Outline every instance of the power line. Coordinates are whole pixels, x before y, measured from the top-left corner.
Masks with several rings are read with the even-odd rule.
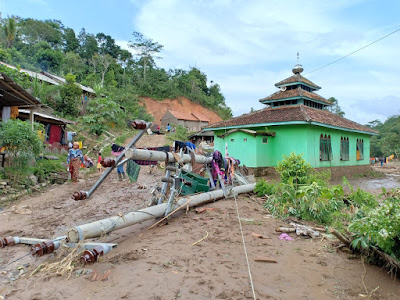
[[[336,60],[321,67],[311,71],[304,75],[307,75],[322,69],[335,63],[358,52],[380,41],[388,37],[389,36],[394,34],[400,31],[400,28],[399,28],[394,31],[372,42],[354,51]]]

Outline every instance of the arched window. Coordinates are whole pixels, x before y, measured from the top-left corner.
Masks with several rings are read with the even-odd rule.
[[[320,161],[328,161],[332,160],[332,156],[331,139],[330,135],[326,135],[321,134],[320,137]]]
[[[349,159],[349,141],[348,137],[341,137],[340,152],[340,160],[343,161],[348,161]]]
[[[363,139],[357,139],[356,146],[356,156],[357,160],[363,160],[364,158],[364,150]]]

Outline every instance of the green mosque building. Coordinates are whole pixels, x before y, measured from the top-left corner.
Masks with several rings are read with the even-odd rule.
[[[259,171],[273,167],[286,155],[291,153],[302,154],[304,159],[315,168],[331,168],[332,174],[339,176],[362,172],[370,170],[369,158],[370,154],[370,137],[378,133],[369,128],[330,112],[327,108],[334,103],[315,93],[320,87],[301,75],[303,68],[299,63],[292,70],[294,75],[275,84],[279,90],[271,95],[259,100],[262,104],[267,104],[266,108],[213,124],[203,130],[208,131],[214,131],[214,148],[224,154],[227,144],[229,151],[229,155],[240,160],[242,164]]]

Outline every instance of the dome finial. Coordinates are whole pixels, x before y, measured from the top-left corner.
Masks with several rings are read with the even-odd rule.
[[[299,62],[299,52],[297,52],[297,63],[292,70],[293,73],[296,74],[301,74],[299,73],[303,72],[303,68],[301,64]]]

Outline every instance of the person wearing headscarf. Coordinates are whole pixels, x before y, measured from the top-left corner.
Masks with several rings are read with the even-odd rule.
[[[67,161],[68,169],[71,174],[71,178],[74,182],[78,182],[79,174],[79,170],[81,163],[84,163],[84,157],[82,152],[79,148],[79,143],[75,142],[74,141],[73,146],[69,151],[67,157]]]

